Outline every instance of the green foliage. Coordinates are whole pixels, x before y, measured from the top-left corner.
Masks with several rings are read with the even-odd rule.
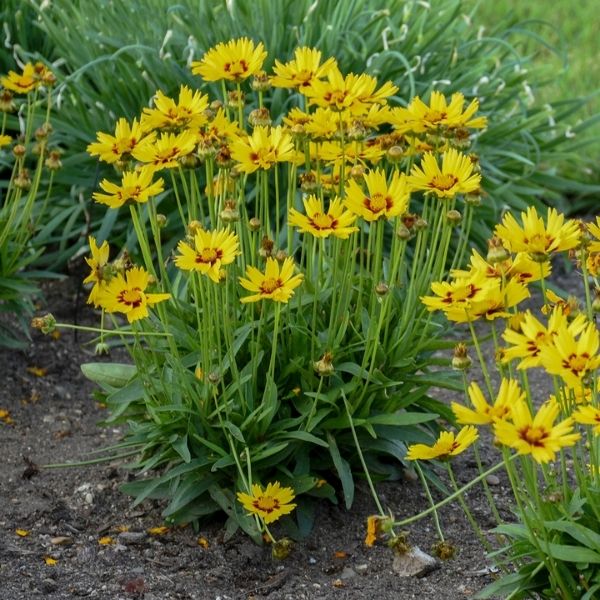
[[[215,43],[244,35],[263,41],[270,54],[267,66],[277,57],[285,61],[297,45],[317,46],[327,55],[336,55],[344,72],[368,72],[383,80],[389,79],[401,86],[400,99],[419,94],[425,97],[435,88],[448,94],[455,91],[482,98],[482,108],[492,124],[480,139],[479,152],[487,178],[483,185],[490,195],[474,226],[475,241],[481,245],[503,209],[521,210],[527,203],[545,201],[573,211],[588,205],[576,199],[598,192],[598,187],[576,182],[585,164],[581,157],[587,143],[583,136],[597,119],[593,116],[576,125],[572,123],[586,101],[568,98],[555,102],[548,94],[548,80],[530,54],[524,54],[519,40],[525,39],[536,48],[546,43],[526,27],[498,26],[481,35],[476,7],[460,0],[408,1],[390,8],[383,0],[356,0],[341,3],[313,2],[307,0],[210,2],[153,0],[125,2],[98,1],[96,10],[90,11],[87,2],[57,0],[39,9],[36,24],[54,47],[53,59],[63,62],[64,74],[58,92],[60,111],[55,124],[63,140],[73,150],[56,182],[70,190],[53,202],[53,229],[47,228],[48,239],[55,244],[62,235],[61,247],[44,255],[45,264],[58,265],[68,257],[67,249],[82,242],[88,229],[124,236],[123,227],[87,202],[96,182],[103,174],[84,152],[96,131],[110,131],[116,117],[132,118],[159,88],[172,95],[181,82],[198,86],[199,80],[191,75],[187,65]],[[272,109],[277,113],[281,99],[274,96]],[[153,14],[153,19],[135,19],[137,14]]]

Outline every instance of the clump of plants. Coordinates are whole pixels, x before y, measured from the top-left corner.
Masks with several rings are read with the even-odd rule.
[[[1,117],[0,136],[0,345],[14,347],[23,346],[23,336],[28,332],[30,319],[33,312],[33,299],[38,293],[36,279],[41,273],[27,271],[44,250],[36,238],[39,231],[45,224],[44,219],[55,173],[61,167],[60,150],[50,144],[52,128],[50,121],[51,109],[51,92],[56,80],[54,75],[42,62],[25,64],[20,71],[11,71],[0,78],[0,113]]]
[[[452,489],[441,502],[433,504],[421,514],[396,522],[385,515],[374,516],[368,528],[367,543],[372,544],[385,535],[380,525],[402,527],[426,515],[433,515],[439,540],[436,548],[448,549],[436,509],[452,500],[458,500],[492,560],[502,569],[499,579],[476,597],[530,598],[596,598],[600,590],[599,449],[600,414],[597,376],[600,363],[600,337],[595,319],[600,307],[600,217],[591,223],[569,220],[552,208],[542,218],[532,206],[518,219],[508,212],[495,229],[486,258],[474,250],[467,270],[453,270],[450,281],[433,282],[430,294],[422,298],[429,310],[442,312],[448,321],[467,324],[483,377],[482,384],[466,376],[471,363],[465,343],[457,345],[452,365],[464,375],[465,401],[451,403],[455,422],[463,427],[458,433],[443,431],[433,444],[411,444],[405,459],[413,461],[422,477],[420,462],[429,461],[445,468]],[[554,256],[568,252],[582,278],[581,297],[558,295],[547,286]],[[470,512],[463,493],[481,481],[498,526],[494,529],[500,548],[491,543]],[[514,520],[503,522],[484,478],[498,469],[505,469],[514,498]],[[481,474],[462,488],[458,487],[450,459],[473,445]],[[491,430],[481,438],[497,446],[501,461],[484,472],[478,455],[479,429]],[[479,341],[488,335],[490,328],[500,383],[495,385]],[[541,299],[536,308],[521,309],[532,281],[541,286]],[[540,383],[531,384],[531,370],[540,370],[547,375],[547,389],[540,395]],[[490,327],[475,326],[475,321],[487,321]]]
[[[229,535],[240,527],[258,541],[266,536],[280,555],[287,547],[268,527],[282,516],[285,531],[294,537],[307,533],[314,517],[314,500],[324,497],[336,502],[340,491],[347,508],[353,503],[356,476],[367,479],[382,514],[373,481],[402,476],[408,443],[428,439],[419,424],[437,432],[436,418],[451,412],[428,394],[432,384],[460,389],[461,383],[435,355],[443,330],[418,299],[453,266],[458,268],[467,249],[469,229],[482,192],[477,158],[470,150],[473,134],[487,125],[476,100],[434,92],[425,100],[415,97],[402,106],[390,101],[399,88],[366,74],[342,73],[333,57],[325,60],[318,50],[301,46],[287,63],[276,61],[272,74],[262,69],[267,54],[262,44],[243,38],[216,45],[191,66],[193,73],[222,87],[218,100],[182,84],[175,98],[158,90],[151,105],[135,120],[118,119],[113,133],[100,132],[87,151],[115,167],[115,176],[103,180],[93,198],[132,223],[136,241],[119,253],[107,241],[90,238],[89,302],[101,310],[99,353],[120,342],[130,352],[131,364],[87,364],[83,371],[102,386],[111,421],[129,424],[123,447],[137,455],[138,479],[123,488],[140,502],[146,498],[165,499],[164,518],[171,522],[189,522],[220,511],[226,514]],[[288,112],[270,114],[272,90],[289,90]],[[50,315],[35,324],[48,330],[56,326]],[[177,223],[166,223],[172,206]],[[247,96],[256,95],[251,111]]]

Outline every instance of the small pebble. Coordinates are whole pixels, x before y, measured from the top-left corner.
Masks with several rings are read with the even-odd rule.
[[[491,474],[486,477],[486,481],[489,485],[496,486],[500,484],[500,480],[499,477],[493,474]]]

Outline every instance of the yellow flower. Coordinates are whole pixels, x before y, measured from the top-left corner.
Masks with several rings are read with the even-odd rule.
[[[347,239],[353,232],[358,231],[358,227],[352,226],[357,216],[349,211],[343,211],[342,201],[337,197],[331,200],[328,211],[324,213],[323,203],[320,199],[313,195],[303,200],[306,214],[304,215],[292,207],[289,212],[288,221],[289,225],[298,227],[300,233],[310,233],[314,236],[320,238],[325,238],[331,235],[343,239]]]
[[[192,73],[200,75],[206,81],[217,81],[222,79],[239,82],[255,74],[260,71],[267,54],[261,41],[255,46],[254,42],[246,37],[224,43],[220,43],[206,52],[201,60],[192,62]]]
[[[162,133],[158,139],[146,140],[135,148],[132,153],[135,158],[143,163],[147,163],[153,166],[155,171],[165,168],[176,168],[179,164],[179,159],[193,152],[196,145],[196,133],[189,130],[186,130],[178,134],[168,133]]]
[[[259,169],[268,169],[277,162],[290,161],[295,158],[295,151],[291,135],[280,126],[273,128],[258,126],[253,129],[252,135],[238,138],[232,145],[231,152],[232,158],[239,163],[238,168],[241,172],[251,173]]]
[[[588,249],[590,253],[600,253],[600,216],[598,216],[595,223],[588,223],[587,228],[590,234],[595,238],[590,244]]]
[[[41,79],[38,74],[37,74],[33,64],[29,63],[24,65],[21,75],[13,71],[9,71],[8,75],[0,77],[0,85],[4,88],[20,94],[27,94],[34,90],[41,85]]]
[[[0,135],[0,148],[1,148],[11,143],[12,141],[12,137],[9,135]]]
[[[175,259],[176,266],[181,269],[195,271],[206,275],[217,284],[220,280],[220,271],[223,265],[232,264],[239,253],[239,242],[236,234],[225,229],[211,231],[199,230],[195,234],[193,247],[183,241],[179,242],[178,247],[179,254]]]
[[[572,433],[573,427],[573,418],[568,418],[554,425],[555,421],[559,414],[559,405],[555,402],[546,402],[541,406],[534,418],[524,400],[517,400],[511,407],[512,422],[504,420],[495,422],[494,429],[496,440],[501,444],[516,449],[518,454],[531,454],[533,459],[539,463],[544,463],[554,460],[556,453],[563,447],[572,446],[580,437],[580,433]]]
[[[150,198],[160,193],[164,190],[164,183],[162,179],[152,182],[153,174],[153,169],[145,167],[137,171],[123,171],[121,185],[113,183],[106,179],[101,182],[100,186],[105,193],[95,192],[93,195],[94,200],[111,208],[119,208],[128,202],[143,203],[147,202]]]
[[[587,425],[593,425],[593,432],[596,434],[600,434],[600,408],[590,405],[580,407],[571,414],[575,422]]]
[[[423,156],[420,167],[415,164],[412,168],[408,181],[414,190],[420,190],[433,193],[440,198],[451,198],[458,194],[466,194],[480,189],[481,175],[473,172],[474,165],[470,158],[454,149],[444,151],[441,170],[433,153],[428,152]]]
[[[155,133],[151,133],[144,138],[144,130],[135,118],[130,126],[125,118],[121,118],[117,122],[114,136],[103,132],[97,132],[97,142],[92,143],[87,146],[87,152],[92,156],[98,156],[100,160],[109,163],[114,163],[121,160],[125,160],[129,159],[132,152],[143,140],[146,143],[152,142],[155,137]]]
[[[416,133],[432,132],[441,128],[452,130],[458,128],[482,128],[486,126],[488,120],[484,117],[473,118],[479,107],[478,99],[472,100],[468,107],[463,111],[465,100],[464,96],[458,92],[453,94],[448,104],[443,94],[437,91],[432,91],[429,106],[422,101],[418,96],[413,99],[405,109],[401,107],[393,109],[391,122],[397,130],[403,133],[409,132]]]
[[[303,274],[293,275],[294,269],[294,260],[290,257],[286,258],[280,268],[276,259],[267,258],[265,273],[263,273],[254,267],[248,266],[246,270],[246,278],[239,277],[240,284],[247,290],[258,293],[241,298],[241,303],[255,302],[266,299],[287,303],[294,293],[294,289],[302,283],[303,278]]]
[[[577,339],[572,327],[564,323],[558,327],[552,343],[541,348],[539,358],[541,365],[548,373],[560,376],[568,388],[582,388],[585,379],[596,371],[600,365],[600,357],[598,353],[600,338],[596,324],[588,321]]]
[[[222,144],[233,140],[240,136],[241,131],[238,124],[229,120],[224,110],[220,108],[212,120],[211,120],[197,132],[197,136],[196,140],[201,150],[216,148]]]
[[[336,58],[330,58],[321,65],[321,51],[313,48],[303,47],[295,48],[294,59],[284,64],[276,59],[273,70],[275,74],[270,80],[274,87],[290,88],[294,89],[307,87],[311,85],[314,80],[324,78],[330,69],[336,66]]]
[[[367,518],[367,533],[365,539],[365,545],[369,547],[373,546],[377,540],[378,536],[380,532],[380,520],[381,518],[377,515],[372,515]]]
[[[150,282],[150,275],[142,267],[133,267],[123,275],[119,273],[113,277],[109,283],[100,291],[98,302],[107,312],[120,312],[125,314],[129,323],[144,318],[148,316],[148,307],[170,298],[170,294],[166,293],[149,294],[145,292]]]
[[[91,253],[91,258],[85,258],[86,262],[91,270],[90,274],[83,280],[83,283],[94,283],[86,303],[92,304],[97,308],[99,305],[98,298],[101,290],[107,280],[105,269],[107,265],[110,251],[108,242],[104,241],[102,245],[98,248],[95,238],[90,235],[88,239]]]
[[[585,326],[586,321],[584,315],[579,315],[571,322],[567,323],[567,317],[561,307],[555,307],[549,317],[547,327],[542,323],[529,311],[525,313],[520,325],[520,332],[510,328],[505,330],[502,337],[509,345],[503,352],[503,362],[507,362],[516,358],[522,359],[517,366],[518,369],[526,369],[541,366],[540,355],[542,348],[553,345],[555,337],[559,329],[564,326],[574,335],[579,335]]]
[[[488,404],[479,386],[476,382],[472,382],[469,386],[468,391],[469,398],[473,406],[473,409],[468,408],[456,402],[451,402],[451,407],[457,419],[457,423],[464,424],[479,425],[490,424],[498,420],[509,418],[511,413],[511,406],[514,402],[525,399],[525,394],[520,388],[516,380],[502,378],[498,393],[493,405]]]
[[[403,214],[407,211],[410,194],[407,184],[406,176],[395,171],[388,186],[385,172],[381,169],[364,174],[364,178],[367,188],[367,192],[352,178],[346,188],[345,204],[348,209],[370,222],[381,218],[390,219]]]
[[[295,496],[292,488],[286,487],[281,487],[279,482],[268,484],[264,491],[259,484],[252,484],[252,494],[237,492],[237,499],[249,513],[257,515],[267,524],[274,522],[284,515],[291,513],[297,505],[291,503]]]
[[[495,229],[495,235],[499,237],[507,248],[514,252],[527,252],[536,260],[542,261],[547,259],[549,253],[567,250],[575,247],[579,244],[580,230],[577,222],[573,220],[565,220],[564,215],[560,214],[553,208],[548,208],[546,223],[537,213],[535,207],[529,206],[526,212],[521,212],[522,227],[511,213],[506,213],[503,218],[502,223],[497,225]]]
[[[367,162],[374,164],[378,163],[386,152],[378,145],[373,145],[361,143],[357,141],[343,145],[337,142],[329,141],[321,144],[317,147],[312,142],[310,145],[310,151],[311,157],[318,157],[324,161],[333,163],[337,166],[343,163],[350,164],[363,164]]]
[[[209,105],[208,96],[202,94],[198,91],[193,92],[188,86],[181,85],[177,103],[174,99],[167,97],[161,90],[157,91],[154,101],[154,108],[144,108],[141,120],[141,125],[145,130],[160,129],[188,129],[197,128],[205,124],[208,119],[205,112]]]
[[[452,432],[445,431],[440,433],[438,439],[431,447],[424,444],[414,444],[408,447],[408,451],[406,457],[407,460],[429,460],[437,458],[442,459],[447,459],[452,456],[458,455],[475,442],[478,437],[477,429],[471,425],[467,425],[460,430],[456,435]]]

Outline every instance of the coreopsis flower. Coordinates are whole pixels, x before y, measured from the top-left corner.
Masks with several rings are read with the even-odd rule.
[[[525,394],[521,389],[518,382],[515,380],[502,378],[498,392],[493,404],[489,404],[483,394],[479,386],[476,382],[472,382],[469,386],[468,393],[473,409],[467,407],[455,402],[451,402],[451,408],[455,415],[458,423],[463,424],[480,425],[491,424],[498,420],[510,418],[512,403],[525,399]]]
[[[424,296],[420,299],[429,311],[442,310],[450,320],[456,319],[463,321],[476,319],[469,314],[474,303],[484,300],[489,288],[494,285],[493,281],[489,280],[480,272],[475,272],[471,278],[462,278],[449,282],[432,282],[431,289],[435,296]]]
[[[0,135],[0,148],[1,148],[8,145],[12,142],[12,137],[9,135]]]
[[[336,112],[347,111],[353,114],[362,114],[368,111],[370,103],[384,103],[388,97],[396,93],[399,88],[388,82],[377,90],[377,79],[365,74],[357,75],[350,73],[345,78],[337,67],[332,67],[328,72],[324,80],[317,79],[309,86],[300,90],[309,100],[309,104],[313,104],[330,109]]]
[[[0,85],[6,89],[19,94],[27,94],[35,90],[41,85],[42,81],[38,74],[36,72],[34,65],[31,63],[26,63],[23,68],[22,73],[18,73],[14,71],[9,71],[8,75],[0,77]]]
[[[275,74],[270,79],[271,85],[275,87],[288,88],[292,89],[305,88],[311,85],[313,81],[325,77],[330,70],[336,66],[336,59],[332,57],[321,63],[322,53],[317,49],[305,47],[300,47],[295,49],[294,58],[285,64],[276,59],[273,70]]]
[[[439,129],[445,129],[450,130],[460,128],[484,128],[487,123],[486,117],[479,117],[473,118],[479,107],[479,103],[476,98],[464,109],[465,99],[462,93],[457,92],[452,95],[449,104],[443,94],[437,91],[432,91],[429,105],[425,104],[418,96],[412,99],[406,108],[400,107],[393,109],[391,122],[397,130],[403,133],[408,132],[416,133],[433,132]]]
[[[108,312],[117,312],[124,313],[130,323],[149,316],[148,308],[159,302],[169,299],[171,295],[167,293],[146,293],[145,291],[150,282],[150,275],[142,267],[134,267],[125,272],[125,275],[118,273],[101,289],[98,298],[98,304]]]
[[[133,151],[135,150],[142,140],[147,143],[153,141],[156,134],[152,132],[146,136],[142,127],[138,121],[134,119],[131,126],[125,118],[120,118],[116,124],[114,136],[103,132],[97,132],[97,141],[92,143],[87,146],[87,152],[92,156],[98,156],[100,160],[110,163],[129,159]]]
[[[111,182],[107,179],[103,179],[100,186],[105,193],[96,192],[92,195],[94,200],[111,208],[119,208],[128,202],[139,203],[144,203],[164,190],[164,183],[162,178],[152,182],[154,170],[146,167],[135,171],[126,171],[122,173],[122,180],[120,185]]]
[[[572,325],[562,324],[558,327],[552,343],[541,348],[539,358],[541,366],[549,373],[560,376],[568,388],[580,388],[584,385],[584,381],[597,370],[600,365],[600,356],[598,352],[600,344],[600,336],[595,323],[588,321],[578,337],[573,331]]]
[[[93,285],[87,300],[87,304],[92,304],[97,308],[99,305],[99,296],[100,292],[109,279],[106,273],[106,268],[108,264],[109,254],[110,250],[108,242],[105,240],[99,248],[94,237],[89,236],[88,240],[90,248],[91,256],[85,258],[86,262],[91,270],[90,274],[83,280],[83,283],[92,283]]]
[[[408,178],[409,185],[415,190],[433,193],[439,198],[452,198],[458,194],[468,194],[479,189],[481,181],[481,175],[473,172],[475,166],[469,157],[452,148],[443,153],[441,169],[433,153],[428,152],[422,157],[421,166],[414,165]]]
[[[439,459],[444,460],[461,453],[474,443],[478,437],[477,429],[471,425],[467,425],[460,430],[456,435],[452,432],[446,431],[441,432],[436,442],[431,446],[424,444],[414,444],[409,446],[406,457],[407,460],[424,460]]]
[[[386,153],[380,146],[376,145],[363,144],[358,142],[347,143],[343,145],[338,142],[328,141],[318,145],[310,143],[310,153],[311,157],[317,157],[321,160],[332,163],[336,166],[343,164],[362,165],[366,163],[377,164]]]
[[[503,352],[503,362],[508,362],[514,359],[521,359],[516,368],[525,369],[541,366],[540,355],[542,348],[553,345],[559,329],[564,326],[575,336],[579,335],[584,329],[586,322],[585,316],[581,314],[569,323],[565,314],[560,307],[555,307],[549,317],[547,326],[540,322],[531,311],[525,312],[523,317],[519,324],[519,332],[512,328],[506,329],[502,336],[508,345]]]
[[[590,222],[587,225],[588,232],[592,235],[594,239],[590,243],[588,249],[590,253],[600,253],[600,216],[598,216],[595,223]]]
[[[238,82],[258,73],[261,69],[267,54],[261,41],[256,45],[251,39],[244,37],[224,43],[220,43],[206,52],[201,60],[192,62],[191,67],[192,73],[200,75],[206,81],[218,81],[223,79]]]
[[[290,257],[286,258],[283,262],[280,269],[279,263],[274,258],[268,257],[266,261],[266,266],[264,274],[254,267],[248,266],[246,270],[246,278],[239,277],[240,284],[247,290],[255,293],[255,294],[241,298],[241,303],[255,302],[267,299],[277,302],[287,303],[294,293],[294,289],[302,283],[303,275],[301,274],[294,275],[294,260]]]
[[[534,417],[533,417],[527,404],[524,400],[518,400],[511,406],[511,421],[505,420],[499,420],[494,423],[494,432],[498,443],[513,448],[521,455],[530,454],[537,463],[546,463],[554,460],[556,454],[561,448],[572,446],[580,437],[580,433],[573,433],[573,419],[570,417],[554,425],[560,410],[557,402],[547,402],[542,405]]]
[[[469,277],[476,271],[483,272],[489,278],[503,280],[514,280],[520,283],[527,284],[538,280],[549,275],[551,270],[551,263],[542,263],[542,267],[537,263],[531,259],[527,253],[518,253],[513,257],[510,256],[505,260],[498,262],[491,263],[483,258],[476,249],[473,249],[470,261],[470,266],[469,270],[452,270],[450,275],[454,278]]]
[[[220,274],[222,267],[233,262],[239,253],[239,241],[236,234],[225,229],[211,231],[197,230],[193,240],[193,246],[181,240],[177,248],[180,254],[174,259],[177,267],[183,270],[195,271],[206,275],[217,284],[220,280]]]
[[[297,505],[291,502],[295,497],[293,489],[288,487],[281,487],[280,482],[268,483],[264,490],[259,484],[252,484],[252,494],[237,492],[237,499],[248,512],[248,513],[257,515],[267,524],[274,522],[284,515],[291,513]]]
[[[581,424],[593,426],[593,432],[596,434],[600,434],[600,408],[592,405],[579,406],[572,414],[574,421]]]
[[[216,148],[223,144],[228,143],[236,139],[241,135],[241,131],[237,122],[233,122],[229,120],[224,109],[219,108],[214,117],[205,125],[197,131],[197,142],[199,146],[199,151],[204,151]]]
[[[141,125],[145,130],[164,129],[195,129],[205,124],[209,120],[205,112],[209,104],[209,97],[197,91],[193,92],[188,86],[181,85],[177,102],[159,90],[154,99],[154,108],[144,108],[141,120]]]
[[[364,174],[364,180],[367,188],[366,192],[356,180],[351,179],[346,187],[345,207],[370,222],[375,221],[381,218],[390,219],[404,214],[408,208],[410,193],[405,174],[394,171],[391,180],[388,185],[385,170],[380,169]]]
[[[322,200],[311,194],[303,202],[305,210],[305,215],[293,208],[289,209],[288,224],[297,227],[301,233],[309,233],[318,238],[325,238],[331,235],[346,240],[353,232],[358,231],[358,227],[352,225],[356,219],[356,214],[343,210],[342,202],[337,196],[331,200],[328,210],[325,213]]]
[[[146,140],[135,148],[132,153],[135,159],[141,162],[153,166],[154,170],[158,170],[166,168],[176,168],[179,164],[179,159],[192,153],[196,145],[196,133],[189,130],[186,130],[178,134],[170,133],[162,133],[158,139]]]
[[[513,252],[527,252],[535,261],[542,262],[548,259],[550,253],[568,250],[577,246],[580,241],[580,229],[578,223],[573,220],[565,220],[565,217],[553,208],[548,208],[546,223],[543,218],[539,216],[535,207],[531,206],[526,211],[521,213],[522,226],[521,226],[510,212],[505,214],[501,224],[496,225],[495,235],[499,237],[507,248]]]
[[[256,126],[250,136],[241,137],[234,141],[231,148],[231,157],[239,163],[238,168],[241,172],[251,173],[259,169],[270,169],[276,162],[291,161],[295,158],[295,150],[291,135],[280,126],[272,128]]]

